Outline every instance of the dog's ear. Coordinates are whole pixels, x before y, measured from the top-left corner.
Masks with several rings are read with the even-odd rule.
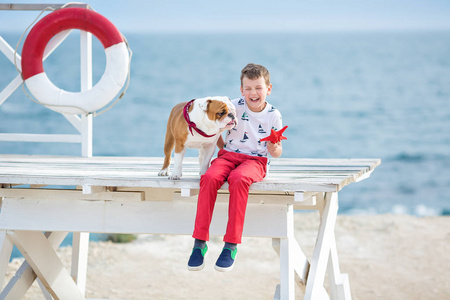
[[[208,100],[204,102],[199,104],[199,106],[202,110],[206,112],[208,110],[208,106],[211,102],[211,100]]]

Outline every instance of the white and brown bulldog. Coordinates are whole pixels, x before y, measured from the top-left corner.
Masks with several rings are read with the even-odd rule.
[[[237,125],[236,112],[235,107],[228,97],[215,96],[217,97],[211,97],[201,98],[178,104],[172,110],[167,125],[164,150],[165,158],[163,166],[158,176],[167,176],[169,167],[172,150],[175,148],[174,161],[174,167],[169,177],[172,180],[179,180],[182,176],[182,163],[186,148],[199,148],[199,153],[200,175],[204,174],[209,167],[211,159],[215,151],[216,144],[222,132],[233,128]]]

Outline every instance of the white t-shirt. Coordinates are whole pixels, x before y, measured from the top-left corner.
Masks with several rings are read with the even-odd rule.
[[[271,129],[278,130],[282,129],[282,117],[280,112],[270,104],[268,103],[263,111],[259,112],[252,112],[247,106],[244,98],[233,99],[232,101],[236,108],[236,114],[238,121],[237,127],[227,132],[224,139],[225,143],[224,149],[228,151],[246,154],[254,156],[267,157],[269,153],[267,149],[267,142],[260,142],[261,139],[270,135]]]

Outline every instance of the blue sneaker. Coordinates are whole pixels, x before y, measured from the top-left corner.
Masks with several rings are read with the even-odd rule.
[[[222,252],[217,260],[215,265],[215,269],[218,271],[225,272],[230,271],[233,269],[235,260],[237,253],[237,249],[236,247],[233,251],[229,248],[223,248]]]
[[[204,267],[204,259],[206,256],[208,248],[206,244],[203,249],[199,247],[194,248],[189,259],[188,264],[188,270],[193,271],[199,271],[203,269]]]

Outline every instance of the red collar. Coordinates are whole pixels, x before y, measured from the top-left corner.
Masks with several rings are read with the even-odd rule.
[[[216,135],[208,135],[197,127],[195,123],[190,121],[188,111],[190,107],[193,103],[195,99],[193,99],[186,104],[183,110],[183,114],[186,121],[188,125],[190,131],[193,136],[192,128],[193,129],[198,133],[204,137],[212,137]]]

